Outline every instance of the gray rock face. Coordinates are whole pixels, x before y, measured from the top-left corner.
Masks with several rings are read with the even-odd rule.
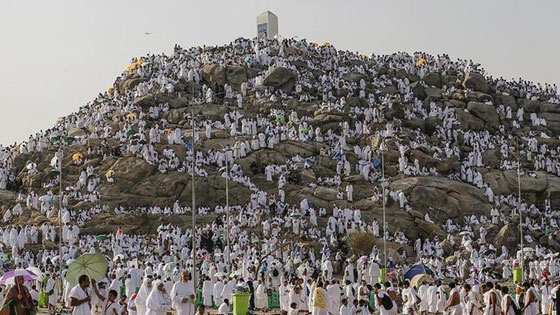
[[[478,102],[470,102],[467,104],[467,108],[472,114],[485,122],[489,128],[496,129],[498,128],[500,121],[498,114],[496,110],[493,105],[486,104]]]
[[[459,164],[455,161],[450,159],[437,159],[419,150],[413,150],[410,155],[413,160],[418,159],[421,167],[426,167],[427,169],[434,168],[440,173],[445,174],[450,172],[459,170],[460,168]]]
[[[323,200],[332,201],[337,200],[337,198],[338,190],[332,188],[322,187],[317,187],[314,192],[313,195],[318,198]]]
[[[490,87],[485,78],[485,77],[478,73],[473,72],[469,72],[465,77],[465,81],[464,79],[463,86],[466,88],[485,93],[490,93],[491,91]]]
[[[425,90],[427,97],[428,97],[433,100],[439,100],[443,99],[442,90],[438,88],[426,87]]]
[[[431,72],[427,74],[426,74],[423,79],[422,79],[427,86],[431,87],[433,86],[437,88],[441,88],[442,87],[442,83],[440,74],[436,72]]]
[[[138,182],[147,177],[155,173],[156,171],[155,167],[144,160],[134,157],[125,157],[118,159],[111,169],[114,171],[115,182],[122,180],[133,182]]]
[[[15,201],[16,197],[16,195],[14,192],[6,190],[0,190],[0,205],[9,204],[14,201]]]
[[[411,88],[413,93],[415,97],[421,100],[424,100],[427,96],[424,86],[419,82],[415,82],[411,84]]]
[[[297,75],[290,70],[286,68],[282,67],[277,67],[268,74],[264,79],[263,85],[270,86],[276,89],[280,89],[287,93],[292,91],[295,86],[297,79]]]
[[[147,78],[143,78],[136,75],[133,76],[129,77],[126,79],[119,82],[118,88],[121,93],[126,91],[129,90],[133,90],[136,86],[142,82],[145,82],[149,80]]]
[[[518,192],[517,170],[511,170],[501,171],[499,170],[493,170],[485,173],[483,176],[483,180],[490,185],[495,194],[502,194],[507,195]],[[525,174],[521,178],[521,188],[522,192],[533,193],[542,192],[546,190],[548,186],[548,177],[546,173],[542,172],[535,172],[536,176],[535,177],[531,177]]]
[[[391,190],[400,190],[404,192],[413,208],[428,212],[431,218],[435,218],[439,220],[443,220],[443,218],[456,218],[468,214],[478,214],[489,213],[491,208],[485,195],[478,189],[471,185],[455,181],[442,177],[426,176],[428,177],[412,177],[396,180],[390,184]]]
[[[245,67],[239,66],[227,66],[226,69],[226,81],[236,87],[240,86],[243,82],[247,81],[248,76],[247,75],[247,71]]]
[[[542,113],[538,115],[540,118],[544,118],[545,119],[547,124],[547,128],[548,128],[556,134],[560,134],[560,113],[554,113],[548,112],[546,113]]]
[[[221,66],[216,64],[207,64],[202,67],[202,75],[205,81],[210,83],[214,83],[223,86],[226,82],[226,73],[225,69]]]
[[[494,241],[496,249],[501,249],[501,246],[505,246],[510,253],[516,251],[520,243],[520,239],[519,226],[511,223],[510,224],[503,226],[498,233]]]
[[[468,130],[481,131],[485,129],[485,122],[481,119],[476,117],[470,113],[466,112],[463,110],[456,110],[457,119],[458,119],[461,129],[466,130]]]
[[[181,108],[187,106],[189,103],[188,99],[184,97],[176,97],[173,95],[162,93],[158,93],[151,95],[153,94],[146,95],[142,97],[136,98],[133,103],[140,106],[145,109],[162,104],[168,103],[172,108]]]
[[[359,83],[361,79],[368,80],[368,79],[367,75],[357,72],[351,72],[353,73],[348,73],[342,76],[342,79],[351,81],[357,83]]]
[[[525,112],[532,113],[537,113],[541,112],[542,105],[539,101],[524,99],[519,99],[519,106],[522,107]]]

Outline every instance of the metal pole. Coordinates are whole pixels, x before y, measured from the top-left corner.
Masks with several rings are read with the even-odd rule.
[[[63,204],[62,197],[63,199],[62,180],[62,165],[63,151],[62,142],[60,142],[59,151],[59,210],[58,215],[60,235],[59,238],[59,263],[60,265],[59,276],[61,280],[61,292],[64,292],[63,288],[62,273],[63,269],[62,250],[62,237],[63,233],[62,220],[62,215],[61,211],[62,211]]]
[[[522,274],[522,281],[524,277],[524,263],[523,265],[524,255],[523,249],[524,247],[523,236],[522,221],[521,200],[521,189],[520,178],[521,174],[520,161],[519,152],[518,155],[518,167],[517,171],[518,183],[518,199],[519,221],[520,242],[521,250],[521,258],[520,263]]]
[[[194,87],[195,86],[191,85],[191,90],[193,98],[193,102],[191,106],[192,130],[192,238],[193,260],[193,284],[196,290],[197,283],[196,270],[196,253],[197,255],[196,246],[196,221],[195,214],[196,210],[195,195],[195,128],[194,105]]]
[[[385,189],[385,185],[384,164],[384,151],[382,148],[381,152],[382,162],[382,192],[383,196],[382,200],[383,218],[383,236],[384,258],[384,268],[387,268],[387,261],[386,242],[386,209],[385,205],[386,199],[385,201],[386,196]]]
[[[226,243],[228,256],[226,261],[227,265],[228,274],[232,273],[231,272],[231,268],[230,257],[231,256],[230,249],[229,220],[230,222],[229,211],[229,175],[228,162],[227,153],[226,155],[225,163],[226,171]]]

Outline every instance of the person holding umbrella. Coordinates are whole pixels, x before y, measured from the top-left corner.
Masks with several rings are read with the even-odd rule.
[[[4,300],[5,301],[0,312],[0,313],[5,314],[16,314],[21,315],[30,314],[34,314],[36,311],[33,301],[29,292],[26,286],[24,285],[25,281],[24,276],[19,275],[15,277],[15,283],[9,290]]]

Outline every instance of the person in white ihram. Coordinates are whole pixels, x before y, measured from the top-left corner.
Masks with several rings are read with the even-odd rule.
[[[71,291],[69,295],[71,300],[70,304],[72,308],[72,315],[91,315],[91,289],[89,289],[90,283],[89,277],[86,275],[81,275],[78,279],[78,283]]]
[[[173,307],[176,312],[180,315],[194,315],[196,298],[194,286],[190,279],[188,271],[183,271],[181,275],[181,281],[175,283],[171,291],[170,297],[171,297]]]
[[[165,315],[171,307],[171,301],[169,295],[165,292],[164,282],[158,280],[154,281],[153,288],[151,292],[146,301],[146,306],[147,310],[146,315]]]

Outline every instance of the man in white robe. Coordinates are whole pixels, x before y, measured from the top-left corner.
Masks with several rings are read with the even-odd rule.
[[[78,278],[78,283],[71,291],[69,295],[71,300],[70,304],[73,308],[72,315],[91,315],[91,298],[92,294],[89,288],[90,284],[89,276],[83,275]]]
[[[268,307],[268,295],[267,295],[265,286],[262,281],[263,280],[259,280],[258,285],[255,292],[255,306],[256,310],[266,310]]]
[[[3,219],[4,223],[5,223],[9,222],[12,216],[11,210],[9,209],[8,208],[4,214]]]
[[[353,186],[350,184],[349,183],[346,187],[347,201],[352,202],[353,200]]]
[[[221,305],[223,301],[223,298],[221,294],[223,290],[225,280],[221,281],[219,280],[214,284],[213,289],[213,291],[214,301],[216,305]]]
[[[212,280],[208,277],[205,278],[207,279],[203,282],[202,293],[204,302],[203,302],[206,307],[211,307],[212,305],[212,297],[214,284]]]
[[[131,274],[128,274],[127,278],[125,280],[125,295],[128,297],[130,297],[135,293],[136,289],[136,285],[133,280]]]
[[[49,310],[53,310],[56,308],[56,304],[58,297],[58,290],[55,285],[55,273],[51,271],[51,275],[47,281],[46,285],[45,290],[48,296],[48,301],[49,307],[48,305]]]
[[[289,309],[289,294],[290,290],[288,286],[288,281],[284,280],[283,284],[279,287],[280,305],[281,310],[287,312]]]

